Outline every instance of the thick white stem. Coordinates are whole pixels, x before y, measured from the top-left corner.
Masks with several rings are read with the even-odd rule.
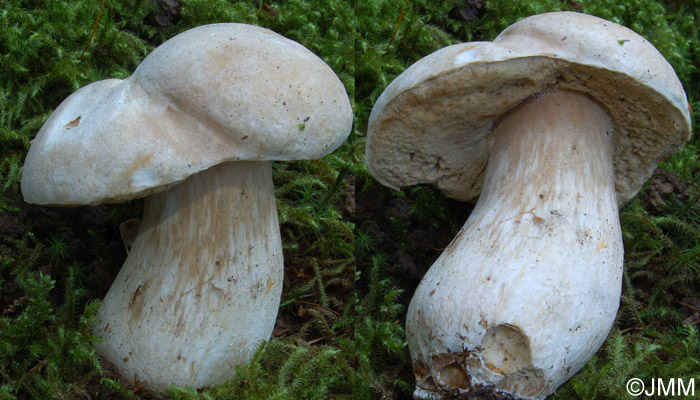
[[[98,347],[98,353],[110,361],[126,380],[147,381],[147,387],[159,393],[172,384],[201,388],[235,376],[235,366],[247,361],[261,341],[269,339],[275,323],[283,282],[283,257],[270,162],[228,162],[199,173],[166,191],[147,198],[139,233],[123,266],[103,302],[94,332],[104,340]]]
[[[490,385],[519,397],[544,398],[584,365],[603,342],[613,324],[620,298],[623,256],[623,248],[615,193],[610,120],[603,109],[585,96],[569,92],[555,92],[535,97],[503,119],[492,133],[492,146],[481,197],[464,227],[422,280],[408,309],[407,336],[417,382],[416,397],[442,398],[441,390],[467,390]]]

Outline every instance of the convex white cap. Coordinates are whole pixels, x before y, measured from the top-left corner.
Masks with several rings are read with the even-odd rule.
[[[141,63],[132,76],[125,80],[109,79],[85,86],[67,98],[53,113],[36,136],[27,155],[21,181],[22,194],[27,202],[50,205],[72,205],[122,201],[160,192],[194,174],[225,161],[315,159],[331,152],[347,139],[352,122],[352,110],[344,86],[329,66],[303,46],[269,30],[244,24],[214,24],[191,29],[167,41],[156,49]]]

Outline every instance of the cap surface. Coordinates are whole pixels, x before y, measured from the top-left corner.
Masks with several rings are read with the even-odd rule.
[[[21,182],[22,192],[26,201],[40,204],[96,204],[130,199],[161,191],[193,174],[225,161],[248,160],[286,160],[319,158],[337,148],[349,135],[352,122],[352,111],[344,86],[329,66],[303,46],[269,30],[249,25],[232,23],[200,26],[182,33],[165,42],[146,57],[130,78],[124,80],[110,79],[85,86],[67,98],[48,119],[33,141],[26,159]]]
[[[366,151],[366,160],[371,173],[383,184],[393,188],[422,183],[434,184],[449,197],[461,200],[471,200],[480,194],[488,153],[487,138],[495,120],[531,96],[549,90],[572,90],[590,95],[607,111],[613,122],[617,198],[620,206],[635,195],[660,161],[677,150],[690,138],[691,125],[688,101],[674,70],[653,45],[628,28],[593,16],[571,12],[555,12],[528,17],[508,27],[492,42],[472,42],[446,47],[419,60],[395,79],[379,97],[370,115]]]

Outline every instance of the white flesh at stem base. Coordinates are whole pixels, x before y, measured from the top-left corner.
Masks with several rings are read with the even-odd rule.
[[[169,189],[146,199],[142,221],[132,249],[99,310],[95,332],[104,341],[96,347],[99,354],[107,359],[127,381],[147,382],[146,387],[160,393],[171,385],[201,388],[235,376],[235,366],[247,362],[261,341],[269,339],[275,323],[283,282],[283,258],[270,161],[224,163],[199,173]]]
[[[475,208],[463,228],[423,278],[409,306],[407,318],[407,338],[417,382],[415,397],[420,398],[443,398],[449,390],[464,392],[487,386],[525,398],[544,398],[583,366],[602,344],[612,325],[618,308],[621,289],[623,250],[617,203],[615,195],[611,122],[605,111],[588,97],[572,92],[552,92],[535,96],[500,120],[489,138],[491,148],[482,192]]]

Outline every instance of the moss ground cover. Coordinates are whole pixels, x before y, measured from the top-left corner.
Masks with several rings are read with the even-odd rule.
[[[395,191],[380,186],[370,176],[363,162],[364,134],[372,105],[383,89],[409,65],[433,51],[455,42],[492,39],[505,27],[525,16],[546,11],[571,10],[589,13],[626,25],[650,40],[674,66],[690,98],[696,128],[700,111],[700,70],[700,1],[627,0],[623,1],[495,0],[486,1],[318,0],[263,1],[191,0],[130,1],[106,0],[89,47],[83,56],[103,1],[6,0],[0,6],[0,399],[153,398],[133,377],[118,377],[94,355],[90,328],[100,301],[127,254],[118,232],[120,223],[140,216],[142,203],[137,200],[123,205],[61,209],[23,204],[19,188],[22,163],[31,139],[54,108],[74,90],[98,79],[127,77],[148,52],[168,38],[191,27],[214,22],[243,22],[264,26],[297,41],[324,59],[343,80],[355,110],[354,130],[349,141],[329,157],[315,161],[274,164],[274,173],[285,255],[285,288],[273,340],[261,346],[249,365],[240,367],[237,379],[201,392],[181,387],[169,390],[173,399],[408,399],[414,385],[403,329],[404,310],[419,280],[467,217],[471,205],[450,201],[428,186]],[[625,251],[623,297],[614,329],[597,355],[552,397],[557,398],[626,399],[625,383],[631,378],[700,378],[700,347],[697,333],[700,311],[700,227],[698,139],[694,139],[679,152],[667,159],[637,197],[621,210]],[[491,398],[487,393],[471,398]]]

